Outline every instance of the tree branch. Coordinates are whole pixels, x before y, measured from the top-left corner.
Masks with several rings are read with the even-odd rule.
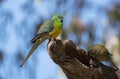
[[[49,54],[53,61],[61,67],[63,71],[66,75],[68,78],[69,79],[120,79],[120,71],[104,65],[97,60],[96,58],[89,56],[89,54],[84,50],[78,47],[70,40],[65,40],[63,43],[61,40],[51,39],[51,40],[48,44],[48,48]]]

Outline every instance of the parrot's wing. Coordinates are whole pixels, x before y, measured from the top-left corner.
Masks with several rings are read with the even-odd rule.
[[[37,39],[41,38],[43,35],[47,34],[47,32],[42,32],[44,33],[37,34],[31,41],[31,43],[35,43]]]
[[[35,43],[36,40],[40,38],[44,35],[50,32],[54,29],[53,20],[48,20],[44,22],[40,27],[38,31],[36,36],[30,41],[33,43]]]
[[[53,20],[48,20],[44,22],[43,25],[41,25],[37,33],[38,34],[42,33],[47,32],[47,33],[52,31],[54,28],[54,24]]]

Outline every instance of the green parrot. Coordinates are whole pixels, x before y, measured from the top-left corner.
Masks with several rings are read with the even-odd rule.
[[[63,22],[63,16],[62,16],[59,14],[55,14],[51,19],[44,22],[40,27],[36,35],[31,41],[33,44],[34,42],[34,44],[32,48],[24,60],[20,66],[21,68],[23,65],[33,53],[38,46],[44,41],[47,39],[54,38],[55,38],[62,32]]]
[[[116,69],[118,69],[117,65],[116,67],[114,63],[115,62],[113,62],[111,57],[112,55],[112,53],[111,55],[106,47],[103,46],[105,45],[97,44],[93,46],[88,49],[88,51],[89,55],[94,57],[98,59],[100,62],[105,61],[109,62],[111,64],[111,68],[112,67]]]

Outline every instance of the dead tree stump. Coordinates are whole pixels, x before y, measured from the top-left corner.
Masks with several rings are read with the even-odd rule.
[[[86,51],[81,48],[77,47],[71,40],[66,40],[62,42],[61,40],[54,39],[50,39],[52,40],[48,43],[48,51],[50,56],[54,62],[60,66],[67,77],[69,79],[120,79],[120,71],[104,65],[95,58],[90,56],[89,55]]]

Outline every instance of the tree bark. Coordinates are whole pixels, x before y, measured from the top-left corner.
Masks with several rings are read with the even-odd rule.
[[[104,65],[95,58],[90,56],[89,57],[89,53],[87,53],[84,49],[80,48],[74,44],[71,40],[67,40],[63,41],[55,39],[51,39],[49,43],[48,44],[48,51],[50,56],[54,62],[60,66],[67,77],[69,79],[120,79],[120,70],[117,70],[115,69]]]

